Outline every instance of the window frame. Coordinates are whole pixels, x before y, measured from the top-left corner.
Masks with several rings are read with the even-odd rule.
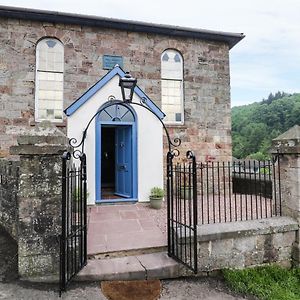
[[[133,123],[137,120],[135,120],[135,116],[131,109],[126,105],[119,104],[121,103],[119,102],[116,103],[112,105],[108,105],[103,108],[102,109],[98,116],[98,118],[103,124],[108,123],[121,123],[125,124],[129,123]],[[129,120],[124,119],[125,116],[129,117]]]
[[[166,81],[180,82],[180,105],[181,121],[175,121],[177,120],[171,121],[166,120],[163,122],[167,125],[184,125],[185,120],[184,113],[184,63],[183,56],[180,51],[177,50],[177,49],[169,48],[163,51],[161,55],[161,107],[163,111],[163,100],[162,89],[163,91],[162,82],[163,80]],[[177,79],[173,78],[163,77],[163,55],[169,51],[175,52],[180,56],[181,62],[180,60],[181,75],[181,79]],[[166,115],[167,117],[167,112],[164,112]]]
[[[64,45],[60,40],[55,37],[44,37],[38,41],[36,45],[35,60],[36,63],[35,68],[35,105],[34,118],[35,122],[49,121],[52,123],[56,123],[60,124],[64,122],[63,111],[63,104],[64,96],[62,96],[61,117],[60,119],[54,119],[40,118],[39,114],[40,106],[39,92],[40,90],[39,74],[44,73],[62,74],[62,92],[64,95],[64,73],[65,69],[64,62]],[[63,59],[62,64],[62,71],[40,70],[39,71],[40,60],[39,53],[41,44],[49,40],[53,40],[61,46]]]

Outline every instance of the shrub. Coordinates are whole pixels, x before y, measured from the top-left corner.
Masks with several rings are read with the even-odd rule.
[[[150,192],[150,197],[159,198],[165,197],[164,196],[164,190],[159,187],[153,187]]]

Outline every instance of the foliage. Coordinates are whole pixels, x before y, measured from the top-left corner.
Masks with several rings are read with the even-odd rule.
[[[77,187],[76,189],[72,191],[72,197],[73,201],[75,198],[75,201],[79,201],[79,200],[81,196],[81,192],[83,197],[83,191],[82,191]],[[86,198],[90,197],[89,196],[89,194],[87,191],[86,193]]]
[[[259,151],[260,152],[258,152],[248,155],[248,158],[251,159],[262,161],[270,159],[268,158],[270,157],[266,154]]]
[[[153,187],[150,192],[150,197],[156,198],[160,198],[164,197],[164,190],[159,187]]]
[[[225,279],[230,288],[237,292],[254,295],[255,296],[262,300],[300,300],[300,268],[290,269],[285,269],[281,267],[273,265],[273,266],[251,268],[240,270],[224,270],[223,273]]]
[[[233,149],[233,156],[237,158],[245,158],[250,156],[254,159],[268,159],[268,152],[271,146],[272,139],[278,136],[296,124],[300,124],[300,94],[296,94],[290,95],[282,92],[278,92],[274,95],[270,94],[268,99],[248,105],[240,106],[232,108],[232,127]]]
[[[276,92],[273,96],[273,93],[270,93],[267,99],[263,99],[262,102],[265,103],[269,104],[273,102],[272,101],[282,98],[286,96],[288,96],[292,95],[284,92],[277,91],[279,92]]]
[[[260,167],[259,173],[262,174],[271,175],[272,174],[272,170],[268,167],[262,167],[261,169]]]

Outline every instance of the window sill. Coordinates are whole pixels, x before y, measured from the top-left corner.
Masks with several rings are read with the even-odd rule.
[[[164,125],[168,128],[173,128],[186,129],[187,127],[184,123],[182,124],[175,124],[177,123],[172,124],[168,123],[170,124],[166,124]]]
[[[52,122],[50,121],[51,124],[57,127],[66,127],[67,125],[67,124],[66,120],[63,120],[63,122]],[[36,126],[42,122],[43,121],[31,121],[29,122],[30,126]]]

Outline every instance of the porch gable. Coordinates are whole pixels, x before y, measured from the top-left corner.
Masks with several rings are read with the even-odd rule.
[[[123,77],[126,73],[124,72],[120,66],[117,65],[105,75],[94,85],[90,88],[80,97],[76,100],[68,107],[63,112],[67,115],[65,116],[70,116],[74,113],[83,105],[95,94],[115,76],[118,75],[119,77]],[[146,99],[145,104],[147,107],[161,119],[162,119],[166,116],[165,115],[155,103],[137,86],[136,86],[134,90],[135,93],[142,99]]]

